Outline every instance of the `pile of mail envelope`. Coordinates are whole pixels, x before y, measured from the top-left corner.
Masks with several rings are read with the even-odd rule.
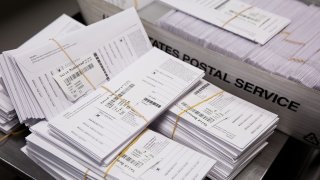
[[[160,0],[163,2],[170,5],[175,9],[162,16],[157,22],[160,27],[199,45],[222,54],[247,63],[273,74],[276,74],[314,89],[320,89],[320,65],[319,61],[320,53],[319,47],[320,39],[320,25],[318,21],[320,17],[320,8],[314,5],[307,5],[300,1],[296,0],[272,0],[268,1],[258,0],[234,0],[226,1],[206,0],[202,1],[192,0]]]
[[[42,168],[57,179],[202,179],[207,176],[214,179],[233,179],[267,144],[266,139],[272,134],[277,125],[278,116],[230,94],[202,79],[205,75],[204,71],[180,60],[152,46],[137,13],[132,7],[120,13],[91,25],[85,26],[66,15],[61,16],[17,49],[3,52],[0,59],[1,74],[0,89],[0,128],[7,134],[20,124],[26,124],[32,133],[26,137],[26,144],[21,150]],[[135,1],[118,1],[125,6],[133,6]],[[180,14],[185,17],[192,18],[180,12],[172,12],[172,15]],[[152,1],[143,1],[147,4]]]
[[[42,43],[33,49],[15,56],[17,66],[22,72],[23,77],[30,77],[24,83],[30,86],[35,86],[29,90],[35,97],[42,114],[38,119],[45,118],[47,121],[41,121],[30,127],[32,134],[26,137],[27,145],[21,150],[55,178],[96,179],[149,179],[153,177],[158,177],[174,179],[203,179],[212,168],[216,161],[209,157],[145,128],[161,114],[174,102],[195,86],[204,75],[203,71],[179,60],[158,49],[152,48],[145,31],[136,12],[131,8],[110,18],[59,37],[55,37]]]
[[[267,144],[266,140],[273,132],[277,126],[278,116],[226,92],[204,80],[201,80],[202,83],[181,99],[156,121],[151,125],[154,129],[175,140],[183,144],[207,155],[217,161],[215,167],[210,171],[209,176],[215,179],[232,179],[261,151]]]

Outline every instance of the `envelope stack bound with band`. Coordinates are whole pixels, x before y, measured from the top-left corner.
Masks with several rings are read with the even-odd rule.
[[[37,67],[38,63],[31,61],[20,60],[17,58],[20,54],[24,54],[46,42],[51,38],[60,37],[64,36],[85,26],[66,15],[62,15],[33,37],[18,48],[13,50],[4,51],[0,63],[2,74],[4,84],[7,90],[13,106],[16,111],[20,123],[24,123],[27,125],[31,125],[45,118],[44,112],[45,106],[39,104],[34,92],[41,93],[42,98],[47,93],[52,92],[54,87],[47,88],[45,92],[40,89],[42,87],[48,87],[46,83],[48,82],[47,78],[41,77],[40,74],[44,74],[44,72],[50,70],[48,66]],[[43,83],[39,84],[34,80],[33,80],[31,75],[35,75],[37,73],[40,75],[34,78]],[[22,73],[25,67],[29,67],[26,73]],[[36,91],[32,91],[34,86]]]
[[[199,86],[198,86],[172,106],[167,113],[163,114],[162,117],[153,123],[152,127],[172,139],[207,155],[218,162],[209,174],[209,177],[216,179],[232,179],[261,151],[267,144],[266,139],[272,134],[276,127],[278,120],[277,115],[267,111],[248,102],[226,92],[202,79]]]
[[[320,67],[319,62],[320,52],[319,48],[320,38],[320,24],[318,23],[320,16],[320,8],[314,5],[309,5],[297,0],[272,0],[268,1],[260,0],[232,0],[228,1],[216,0],[205,0],[201,1],[193,0],[160,0],[176,9],[169,12],[160,18],[157,23],[160,27],[199,45],[237,60],[242,61],[270,73],[278,75],[313,89],[320,90]]]
[[[18,121],[17,115],[14,109],[12,102],[4,85],[2,77],[0,77],[0,131],[1,131],[6,134],[8,134],[12,132],[19,124],[19,119]],[[0,61],[3,61],[3,58],[0,54]]]
[[[136,12],[131,8],[110,18],[71,33],[62,37],[53,38],[34,49],[15,56],[16,61],[24,76],[29,76],[26,83],[31,86],[30,90],[35,96],[43,112],[43,117],[48,121],[41,121],[29,128],[33,133],[26,138],[27,144],[22,150],[26,154],[54,177],[60,179],[149,179],[153,177],[158,177],[162,179],[203,179],[217,162],[209,157],[182,145],[160,134],[145,128],[173,103],[195,86],[204,75],[203,71],[179,60],[157,49],[152,48]]]
[[[4,51],[0,63],[2,72],[3,86],[0,90],[8,99],[8,107],[3,106],[0,101],[0,116],[6,117],[5,122],[24,123],[30,128],[31,134],[26,137],[26,144],[21,150],[42,168],[57,179],[202,179],[208,177],[219,179],[232,179],[267,145],[266,140],[273,132],[278,121],[278,116],[232,95],[203,80],[204,71],[182,61],[152,46],[134,7],[120,13],[91,25],[85,26],[65,15],[61,16],[16,50]],[[152,130],[148,129],[152,122]]]
[[[8,133],[12,132],[21,123],[25,123],[26,125],[33,124],[43,117],[41,114],[41,111],[34,96],[30,90],[29,86],[25,80],[29,77],[24,77],[20,70],[14,57],[19,54],[30,50],[36,47],[45,42],[50,38],[61,36],[63,36],[80,28],[85,26],[66,15],[62,15],[54,21],[49,25],[18,48],[13,50],[5,51],[0,55],[1,81],[1,87],[0,94],[1,98],[0,107],[1,109],[0,128],[3,132]]]

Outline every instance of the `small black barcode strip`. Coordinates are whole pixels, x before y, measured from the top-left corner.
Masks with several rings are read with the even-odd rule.
[[[125,154],[121,157],[136,167],[140,167],[144,164],[141,162],[139,162],[133,159]]]
[[[148,102],[150,104],[155,106],[159,108],[161,107],[161,105],[147,98],[144,98],[144,101]]]
[[[77,78],[82,74],[80,73],[82,72],[78,71],[76,72],[65,79],[64,81],[66,85],[70,85],[71,81],[72,81]],[[84,73],[93,68],[94,66],[92,63],[88,65],[83,68],[82,71]]]
[[[193,109],[191,109],[191,111],[198,115],[198,116],[202,118],[208,122],[212,122],[215,120],[209,117],[197,110]]]

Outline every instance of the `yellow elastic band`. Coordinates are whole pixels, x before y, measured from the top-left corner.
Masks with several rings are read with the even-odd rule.
[[[287,36],[289,36],[291,33],[287,31],[286,31],[282,31],[279,33]]]
[[[52,38],[53,39],[49,39],[52,40],[54,42],[65,55],[70,61],[77,69],[80,73],[86,80],[90,85],[92,88],[92,89],[96,90],[95,86],[93,84],[81,69],[76,64],[65,50],[60,44],[58,41]]]
[[[246,11],[254,7],[255,6],[249,6],[249,7],[239,12],[234,16],[225,22],[222,26],[222,29],[224,27],[239,16]]]
[[[135,9],[137,9],[139,4],[139,0],[134,0],[134,5]]]
[[[284,41],[289,42],[289,43],[299,45],[304,46],[306,43],[293,40],[292,40],[285,38]]]
[[[208,101],[217,96],[221,95],[224,91],[223,90],[219,92],[214,94],[211,96],[199,102],[192,106],[191,106],[188,108],[184,110],[183,110],[179,113],[178,114],[176,118],[176,119],[173,129],[171,137],[171,139],[173,139],[178,125],[178,123],[182,115],[192,109],[193,109],[198,106]]]
[[[296,62],[300,63],[304,63],[307,62],[303,59],[297,58],[290,58],[287,60]]]
[[[301,42],[293,40],[288,39],[288,37],[291,33],[287,31],[282,31],[279,33],[287,36],[283,39],[283,40],[290,43],[303,46],[306,44],[303,42]]]
[[[138,141],[147,130],[146,128],[145,130],[136,137],[122,152],[115,158],[107,168],[103,176],[104,180],[105,179],[111,170],[114,166],[115,164],[119,159],[120,158],[124,155],[125,155],[128,150]]]
[[[18,135],[24,132],[26,129],[22,129],[22,130],[12,132],[6,135],[5,135],[0,138],[0,142],[4,141],[5,140],[11,136],[14,135],[12,136],[17,135]]]
[[[110,90],[110,89],[104,86],[101,86],[101,88],[102,88],[118,98],[119,99],[124,102],[126,106],[127,106],[140,117],[146,122],[148,122],[148,120],[138,111],[132,106],[131,106],[129,102],[118,95]]]
[[[85,173],[84,176],[84,178],[82,179],[87,180],[88,174],[90,170],[89,168],[88,168]]]

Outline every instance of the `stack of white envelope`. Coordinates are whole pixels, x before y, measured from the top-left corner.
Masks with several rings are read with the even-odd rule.
[[[95,179],[149,179],[153,176],[174,179],[203,179],[215,163],[212,159],[195,151],[178,144],[154,132],[145,129],[152,121],[167,109],[170,105],[196,85],[204,75],[203,71],[179,60],[158,49],[152,49],[138,16],[134,9],[129,9],[123,12],[59,39],[54,40],[59,47],[54,46],[52,42],[16,58],[19,62],[20,57],[29,57],[34,64],[39,63],[43,66],[57,68],[54,62],[59,65],[61,71],[50,71],[43,75],[31,76],[31,81],[35,82],[45,78],[56,86],[66,100],[74,102],[70,107],[57,107],[63,109],[59,114],[59,109],[52,113],[53,107],[47,106],[50,111],[43,113],[48,117],[48,121],[39,122],[31,127],[32,134],[27,137],[27,146],[22,149],[28,156],[56,178]],[[77,64],[73,64],[65,60],[66,56],[76,57]],[[63,104],[62,99],[56,98],[57,101],[42,100],[45,105],[55,102]],[[50,61],[44,61],[49,57],[53,57]],[[25,69],[21,71],[26,75],[27,71]],[[91,64],[94,68],[86,68]],[[43,90],[48,90],[49,85]],[[39,85],[37,90],[41,92]]]
[[[14,130],[19,124],[19,122],[17,118],[17,116],[12,103],[8,94],[6,90],[3,82],[1,76],[0,79],[0,131],[2,131],[4,133],[8,134]],[[0,56],[0,61],[2,60],[2,56]]]
[[[184,147],[154,132],[144,130],[151,122],[191,88],[204,76],[204,72],[157,49],[152,49],[116,76],[96,90],[80,100],[62,113],[47,122],[41,122],[31,127],[32,135],[27,138],[28,144],[24,151],[41,166],[56,177],[68,175],[77,179],[85,177],[92,179],[99,179],[103,178],[118,179],[128,178],[137,179],[147,179],[158,174],[162,177],[177,179],[184,177],[188,178],[202,179],[211,169],[215,161],[193,150]],[[113,162],[118,162],[115,166]]]
[[[49,127],[55,134],[73,145],[96,161],[100,163],[105,159],[113,159],[114,151],[142,131],[149,124],[175,101],[183,95],[201,79],[204,75],[203,71],[194,67],[175,58],[158,49],[154,48],[141,57],[107,83],[73,105],[62,113],[49,120]]]
[[[26,138],[28,144],[21,149],[24,153],[56,179],[132,179],[182,179],[203,179],[208,172],[214,166],[215,161],[195,151],[173,141],[160,134],[147,129],[132,146],[124,153],[112,167],[108,167],[108,164],[104,163],[98,164],[94,161],[83,154],[73,147],[67,144],[60,138],[54,136],[47,128],[47,122],[44,121],[37,124],[31,128],[32,134]]]
[[[320,17],[320,8],[313,5],[307,5],[302,2],[295,0],[284,0],[280,1],[276,0],[267,1],[259,0],[241,0],[251,6],[256,7],[291,20],[290,24],[279,33],[274,36],[266,44],[261,45],[235,34],[191,16],[180,11],[172,10],[159,19],[156,23],[161,27],[177,35],[204,47],[241,61],[243,61],[271,73],[276,74],[314,89],[320,89],[320,65],[319,61],[320,53],[319,49],[320,37],[320,25],[318,21]],[[213,0],[200,1],[188,0],[188,2],[193,1],[200,4],[204,9],[209,10],[214,5],[218,4],[218,10],[232,1],[211,1]],[[249,14],[253,17],[248,17],[240,15],[236,15],[227,22],[235,21],[235,19],[246,21],[244,18],[252,18],[258,20],[266,17],[260,17],[256,14]],[[249,35],[257,33],[245,29]],[[203,15],[201,11],[199,11],[199,16]]]
[[[278,120],[277,115],[267,111],[237,97],[230,94],[207,82],[202,79],[201,84],[180,100],[173,106],[160,118],[152,124],[152,128],[175,140],[176,141],[205,154],[218,161],[216,165],[208,176],[217,179],[233,179],[267,144],[266,139],[271,135],[276,127]]]
[[[24,123],[27,125],[33,124],[43,117],[41,109],[38,104],[31,91],[29,85],[26,81],[26,77],[24,77],[20,70],[18,65],[14,58],[15,55],[30,51],[35,48],[48,41],[49,38],[60,37],[64,36],[69,33],[84,27],[85,26],[66,15],[62,15],[54,21],[49,25],[26,42],[17,49],[3,52],[0,63],[3,81],[5,87],[8,92],[8,97],[12,102],[12,106],[16,111],[18,118],[15,122],[17,123],[15,124]],[[34,115],[30,114],[34,113]]]
[[[48,119],[52,118],[63,110],[69,107],[80,99],[88,94],[105,82],[116,75],[126,67],[151,48],[148,38],[140,22],[133,9],[112,18],[89,26],[63,36],[48,35],[44,42],[38,44],[32,48],[23,51],[19,49],[14,51],[4,52],[5,61],[0,62],[4,73],[4,77],[10,96],[13,100],[15,108],[22,123],[26,122],[32,125],[40,119]],[[125,19],[131,20],[124,23],[117,23]],[[75,27],[68,24],[68,28],[75,29]],[[86,76],[80,76],[81,70]],[[86,77],[93,80],[88,83]],[[66,29],[61,29],[61,31],[66,31]]]
[[[85,26],[66,15],[62,15],[54,21],[49,25],[22,45],[17,49],[3,52],[0,57],[1,73],[1,88],[0,92],[1,100],[1,111],[0,128],[3,132],[8,133],[15,129],[20,123],[33,124],[33,120],[30,116],[28,121],[26,122],[27,119],[24,115],[25,111],[32,109],[33,106],[37,107],[36,101],[32,98],[33,96],[32,94],[28,94],[28,84],[25,83],[25,80],[20,71],[14,59],[11,58],[13,55],[25,52],[33,49],[41,44],[45,42],[50,38],[54,37],[63,36],[80,28]],[[28,101],[31,102],[32,100],[36,103],[33,105],[24,102]],[[33,117],[36,118],[41,118],[39,117]]]
[[[202,179],[211,169],[215,161],[197,152],[176,143],[152,131],[144,131],[145,127],[164,111],[175,101],[198,82],[205,73],[157,49],[152,49],[103,86],[82,99],[48,122],[40,122],[31,127],[32,134],[27,139],[27,146],[23,151],[36,162],[55,177],[71,177],[77,179],[81,179],[85,177],[89,179],[149,179],[153,176],[172,179],[189,178]],[[145,66],[149,68],[142,71]]]

